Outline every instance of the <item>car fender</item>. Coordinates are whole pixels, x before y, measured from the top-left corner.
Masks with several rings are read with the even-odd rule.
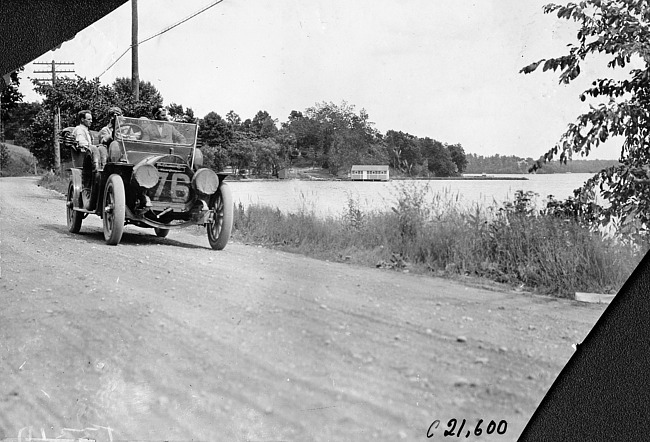
[[[70,178],[73,188],[73,197],[72,201],[75,203],[75,207],[79,208],[80,206],[76,205],[77,202],[81,201],[82,181],[82,173],[81,169],[73,168],[69,170],[71,174]]]

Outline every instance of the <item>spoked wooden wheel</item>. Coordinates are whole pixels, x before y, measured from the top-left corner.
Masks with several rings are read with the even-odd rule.
[[[125,191],[123,181],[120,175],[112,174],[109,178],[107,182],[104,194],[103,220],[104,236],[107,244],[112,245],[117,245],[120,241],[124,230],[125,212]]]
[[[209,242],[212,248],[216,250],[221,250],[225,248],[230,237],[233,224],[234,210],[232,195],[229,188],[226,183],[222,183],[211,201],[210,208],[214,211],[213,218],[213,222],[207,225],[207,233]]]

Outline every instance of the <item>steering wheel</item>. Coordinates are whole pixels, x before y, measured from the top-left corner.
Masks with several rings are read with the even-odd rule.
[[[125,124],[120,124],[119,128],[116,128],[116,138],[127,140],[138,140],[142,138],[143,129],[139,125],[132,123],[123,123]]]

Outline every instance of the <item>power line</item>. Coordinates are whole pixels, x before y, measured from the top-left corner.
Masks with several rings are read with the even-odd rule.
[[[42,70],[38,71],[36,70],[32,73],[50,74],[52,78],[46,79],[36,79],[39,81],[52,81],[53,86],[56,79],[56,74],[61,73],[75,73],[75,70],[63,70],[57,69],[57,66],[62,65],[74,65],[74,62],[55,62],[53,59],[52,62],[34,62],[33,65],[46,65],[51,66],[50,70]]]
[[[200,14],[224,1],[225,0],[218,0],[182,20],[143,40],[136,44],[140,45],[158,36],[163,34],[180,25],[186,22]],[[104,74],[116,64],[134,45],[130,45],[115,61],[98,76],[98,78]]]

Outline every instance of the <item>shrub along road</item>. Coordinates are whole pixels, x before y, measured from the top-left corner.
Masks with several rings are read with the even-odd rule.
[[[483,418],[481,438],[471,435],[467,440],[515,440],[571,354],[598,319],[605,307],[508,291],[490,290],[447,280],[316,260],[263,248],[231,243],[220,253],[210,249],[204,232],[199,237],[194,229],[172,231],[166,239],[157,238],[152,231],[128,226],[120,246],[105,246],[99,217],[86,218],[80,234],[70,234],[66,228],[64,198],[58,193],[38,187],[34,178],[0,178],[1,277],[0,282],[0,438],[33,437],[61,438],[86,437],[99,441],[136,440],[426,440],[430,424],[439,418],[441,425],[430,432],[440,441],[449,419],[465,420],[463,438]],[[506,435],[485,436],[489,421],[507,421]]]

